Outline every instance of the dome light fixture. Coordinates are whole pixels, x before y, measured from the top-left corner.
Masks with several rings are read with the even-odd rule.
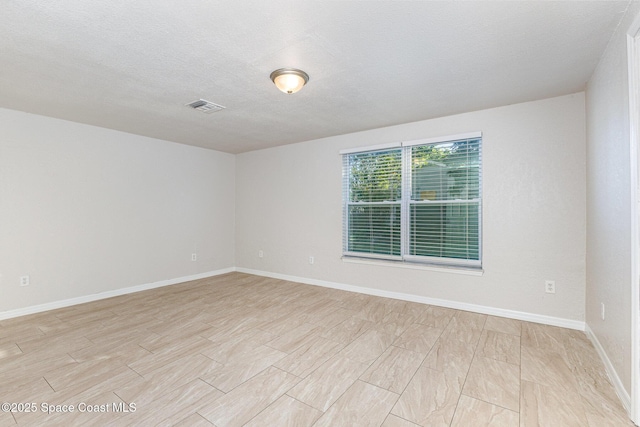
[[[297,92],[308,82],[309,78],[308,74],[301,70],[293,68],[283,68],[275,70],[271,73],[270,78],[279,90],[288,94],[292,94]]]

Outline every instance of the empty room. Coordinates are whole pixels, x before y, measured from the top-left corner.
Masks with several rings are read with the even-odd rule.
[[[378,426],[391,427],[472,426],[640,426],[640,161],[640,1],[385,1],[276,0],[156,2],[7,0],[0,17],[0,426]]]

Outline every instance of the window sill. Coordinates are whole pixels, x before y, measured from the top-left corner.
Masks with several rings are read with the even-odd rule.
[[[432,265],[413,263],[402,261],[381,260],[379,259],[363,258],[347,256],[342,256],[342,261],[348,263],[371,265],[409,269],[418,270],[431,271],[445,273],[479,276],[483,276],[484,270],[480,267],[468,267],[436,265]]]

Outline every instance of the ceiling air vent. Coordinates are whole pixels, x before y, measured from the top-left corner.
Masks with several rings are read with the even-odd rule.
[[[219,111],[226,108],[226,107],[201,99],[191,102],[185,105],[192,108],[203,112],[209,114]]]

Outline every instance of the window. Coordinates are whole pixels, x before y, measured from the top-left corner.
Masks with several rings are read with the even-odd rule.
[[[343,151],[343,256],[350,256],[424,263],[479,267],[481,263],[481,133],[475,133],[443,138],[406,142],[362,149]]]

